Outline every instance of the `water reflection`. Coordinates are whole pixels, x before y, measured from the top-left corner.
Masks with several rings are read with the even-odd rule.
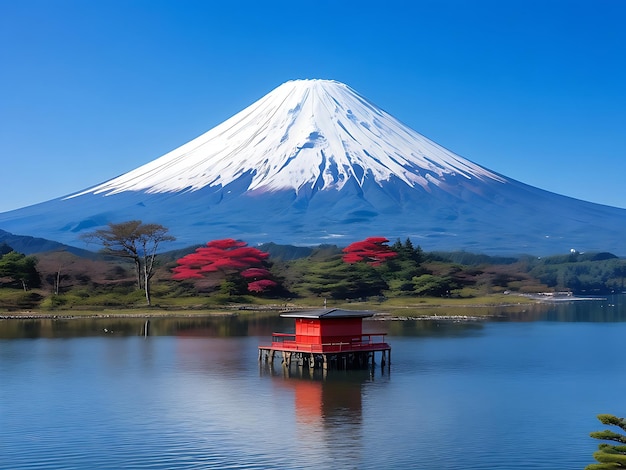
[[[275,314],[247,314],[243,316],[230,316],[182,318],[178,317],[147,318],[84,318],[62,319],[16,319],[0,320],[0,339],[72,338],[77,337],[115,337],[144,336],[147,329],[150,336],[208,337],[219,338],[246,337],[260,337],[271,338],[273,331],[293,332],[294,323]],[[364,333],[376,332],[399,336],[456,337],[478,335],[483,327],[484,320],[410,320],[364,321]]]
[[[388,335],[395,336],[428,337],[458,337],[475,336],[481,333],[484,327],[484,320],[434,320],[411,319],[402,321],[384,321],[378,322],[384,325],[383,329]]]
[[[79,337],[110,336],[115,337],[144,336],[146,332],[146,322],[148,322],[148,332],[150,336],[179,336],[222,337],[253,336],[271,336],[272,331],[278,328],[284,328],[287,322],[276,314],[256,313],[255,314],[220,316],[190,317],[99,317],[79,318],[5,319],[0,321],[0,339],[68,338]]]
[[[568,304],[558,304],[553,306],[545,315],[545,320],[550,321],[585,322],[621,322],[626,321],[626,297],[623,295],[610,296],[605,299],[593,300],[594,299],[574,301]]]
[[[288,391],[288,397],[292,400],[296,423],[296,439],[305,446],[320,449],[327,449],[330,460],[360,462],[366,460],[366,452],[363,441],[364,428],[363,403],[366,388],[376,382],[383,383],[389,381],[389,375],[382,370],[339,370],[331,369],[327,371],[302,367],[274,367],[270,364],[260,365],[261,376],[270,379],[273,387],[281,392]]]
[[[149,336],[247,337],[270,337],[273,331],[293,332],[293,322],[282,318],[275,312],[256,312],[237,315],[181,317],[116,317],[0,319],[0,339],[37,338],[63,338],[105,336],[123,337],[128,336],[144,336],[147,322],[149,320]],[[486,321],[509,322],[550,321],[565,322],[626,322],[626,295],[616,295],[600,299],[576,300],[562,302],[508,306],[477,308],[468,308],[465,315],[456,318],[446,315],[446,309],[435,309],[428,320],[407,316],[400,320],[364,320],[364,332],[381,331],[394,336],[457,337],[481,335]],[[489,310],[488,316],[482,316],[484,308]]]
[[[589,463],[598,443],[586,436],[598,427],[595,415],[622,407],[626,377],[620,350],[626,331],[623,303],[609,300],[547,305],[541,313],[532,312],[508,321],[377,321],[365,326],[377,332],[386,327],[393,350],[391,370],[336,371],[293,367],[289,370],[258,363],[258,346],[271,337],[271,331],[289,331],[294,321],[283,322],[278,315],[243,315],[233,318],[151,318],[153,337],[139,337],[145,318],[54,320],[0,320],[1,338],[47,338],[39,340],[0,340],[0,467],[13,469],[112,468],[192,469],[203,468],[294,468],[423,468],[480,470],[498,468],[552,469],[556,458],[563,468],[580,468]],[[73,336],[93,336],[88,338],[60,339]]]

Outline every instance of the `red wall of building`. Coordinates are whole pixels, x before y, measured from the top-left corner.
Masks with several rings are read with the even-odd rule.
[[[319,344],[333,342],[349,342],[353,339],[357,338],[360,340],[362,333],[362,318],[350,318],[328,319],[321,320],[317,319],[302,319],[296,319],[295,327],[296,341],[301,344]]]
[[[321,344],[320,323],[319,319],[303,319],[297,318],[295,325],[296,342],[303,344]]]
[[[362,332],[362,318],[339,318],[341,319],[323,320],[321,323],[321,334],[323,338],[345,338],[349,339],[353,336],[357,336],[360,338]]]

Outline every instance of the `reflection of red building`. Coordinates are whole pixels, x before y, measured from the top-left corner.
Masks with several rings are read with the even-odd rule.
[[[327,378],[320,378],[306,377],[307,371],[301,376],[291,375],[274,378],[281,388],[288,388],[294,390],[294,401],[296,412],[296,418],[299,423],[307,425],[325,425],[328,420],[330,425],[336,424],[336,420],[344,418],[347,422],[360,423],[362,416],[362,383],[369,378],[369,372],[364,372],[368,376],[355,376],[346,378],[345,376],[331,376]],[[349,374],[359,374],[355,371],[348,371]],[[335,371],[335,373],[342,374],[343,372]]]
[[[259,346],[259,358],[272,362],[276,351],[282,353],[284,365],[290,366],[292,359],[297,360],[299,365],[305,365],[312,368],[320,366],[325,369],[332,365],[341,368],[356,368],[375,363],[375,352],[381,351],[381,361],[383,365],[390,360],[391,346],[385,342],[385,333],[377,333],[363,334],[362,322],[364,318],[374,316],[372,312],[335,309],[317,310],[281,314],[282,317],[295,319],[295,330],[294,334],[282,333],[273,333],[271,346]]]
[[[297,421],[306,424],[316,424],[321,421],[324,415],[322,411],[323,402],[322,389],[323,385],[321,382],[309,380],[288,380],[287,384],[292,386],[294,390],[294,399],[296,410],[296,415]]]
[[[310,449],[324,448],[324,456],[303,452],[303,456],[316,457],[318,468],[342,468],[343,464],[333,465],[339,462],[348,463],[348,467],[360,468],[359,463],[367,461],[368,456],[363,440],[364,421],[363,410],[366,397],[363,392],[369,382],[373,382],[377,372],[370,370],[325,370],[294,367],[289,369],[285,367],[275,369],[265,364],[259,368],[262,375],[268,376],[275,387],[282,403],[287,407],[292,401],[295,413],[295,429],[287,428],[283,422],[281,429],[289,429],[290,442],[295,442]],[[381,371],[381,384],[384,383],[385,372]]]

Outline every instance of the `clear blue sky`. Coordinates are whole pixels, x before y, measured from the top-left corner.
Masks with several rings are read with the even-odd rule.
[[[117,176],[154,159],[214,127],[288,79],[319,78],[340,80],[425,136],[464,157],[507,176],[538,187],[577,198],[626,208],[626,0],[510,0],[316,1],[83,0],[0,0],[0,212],[66,195]]]

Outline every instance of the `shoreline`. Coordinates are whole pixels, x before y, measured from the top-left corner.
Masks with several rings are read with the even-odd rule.
[[[200,311],[197,313],[189,313],[182,310],[180,311],[167,311],[148,313],[104,313],[100,312],[75,314],[69,313],[35,312],[31,311],[17,312],[10,312],[0,313],[0,320],[20,319],[25,320],[47,319],[58,320],[85,319],[129,318],[147,319],[156,318],[190,318],[213,317],[230,317],[239,315],[235,312],[218,312]]]
[[[287,310],[302,309],[315,309],[319,306],[298,306],[291,304],[282,304],[278,305],[240,305],[211,309],[185,309],[149,307],[128,309],[99,310],[74,312],[70,310],[44,311],[37,311],[29,310],[10,312],[0,312],[0,320],[60,320],[83,319],[130,318],[148,319],[153,318],[191,318],[214,317],[230,317],[248,313],[274,313],[278,314]],[[500,302],[473,304],[462,304],[452,305],[445,303],[438,303],[398,306],[391,305],[385,306],[380,305],[368,306],[368,310],[379,310],[375,315],[374,320],[380,321],[401,320],[460,320],[469,321],[502,316],[502,314],[467,315],[467,309],[500,309],[517,308],[536,305],[583,301],[606,301],[607,297],[583,297],[570,295],[538,293],[534,294],[515,294],[531,301],[529,302]],[[398,315],[399,311],[417,310],[435,310],[444,309],[449,311],[443,315],[436,314],[414,315]],[[455,314],[456,309],[459,313]]]

